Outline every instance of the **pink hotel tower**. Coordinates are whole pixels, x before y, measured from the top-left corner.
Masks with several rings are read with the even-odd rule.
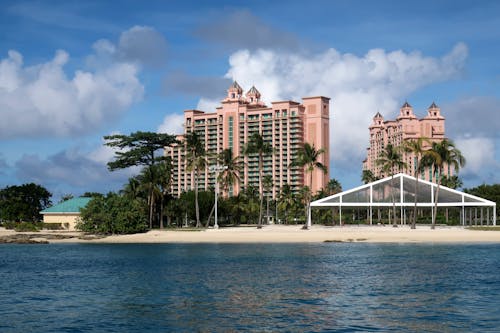
[[[423,119],[418,119],[413,112],[413,109],[409,103],[405,101],[396,120],[384,120],[381,114],[377,112],[369,128],[370,136],[370,146],[367,150],[367,156],[363,163],[363,170],[370,170],[377,177],[385,177],[380,166],[377,166],[376,161],[380,153],[385,147],[389,143],[395,146],[400,146],[405,141],[424,137],[429,139],[429,143],[426,148],[430,148],[432,142],[440,141],[445,138],[445,118],[441,115],[439,107],[433,102],[427,111],[427,115]],[[407,164],[407,169],[402,171],[413,176],[416,166],[416,159],[414,154],[410,153],[403,153],[403,159]],[[436,182],[436,177],[429,168],[419,174],[419,178],[431,181]],[[453,170],[445,168],[445,175],[452,175]],[[399,172],[397,169],[392,172]]]
[[[261,94],[254,86],[245,94],[236,81],[227,89],[227,95],[215,112],[208,113],[197,110],[184,110],[184,133],[196,131],[204,140],[206,150],[212,157],[228,148],[232,149],[234,155],[238,155],[244,163],[239,181],[225,195],[237,195],[241,189],[250,185],[259,188],[258,158],[244,156],[243,149],[253,133],[260,133],[266,142],[270,143],[274,150],[272,155],[264,157],[263,170],[264,175],[271,175],[273,180],[272,196],[275,198],[283,185],[288,184],[296,191],[305,186],[311,186],[313,193],[326,186],[329,180],[329,174],[314,170],[312,185],[308,183],[310,177],[305,177],[303,168],[289,168],[290,163],[294,160],[300,147],[306,142],[314,145],[316,149],[324,148],[326,152],[320,158],[321,162],[329,167],[329,97],[302,97],[302,104],[294,101],[284,101],[272,102],[269,108],[261,100]],[[194,189],[194,173],[186,171],[182,144],[167,149],[166,154],[171,156],[174,169],[173,176],[172,193],[178,196],[182,191]],[[207,169],[200,174],[198,184],[199,189],[215,188],[215,174]],[[216,162],[213,157],[209,164],[213,166]],[[179,135],[177,140],[182,141],[184,136]]]

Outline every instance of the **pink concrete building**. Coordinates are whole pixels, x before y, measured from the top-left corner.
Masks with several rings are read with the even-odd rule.
[[[272,197],[276,197],[282,185],[289,184],[297,191],[305,185],[311,186],[313,193],[326,186],[330,176],[319,171],[314,171],[312,185],[308,183],[310,178],[304,176],[304,170],[297,168],[289,168],[290,163],[296,158],[298,149],[306,142],[314,145],[316,149],[324,148],[327,152],[321,156],[321,162],[328,166],[329,156],[329,98],[320,96],[303,98],[302,104],[294,101],[284,101],[272,102],[270,108],[262,102],[260,93],[254,86],[245,94],[236,81],[227,89],[227,95],[213,113],[196,110],[184,110],[184,132],[196,131],[204,141],[206,150],[212,157],[228,148],[232,148],[234,155],[239,155],[244,164],[240,175],[241,181],[233,186],[226,195],[237,195],[241,189],[251,185],[259,189],[258,176],[258,158],[244,156],[243,149],[253,133],[260,133],[266,142],[270,143],[274,150],[273,154],[264,158],[263,169],[265,175],[271,175],[273,179]],[[194,173],[186,171],[182,146],[168,148],[167,152],[172,158],[174,169],[172,192],[177,196],[183,191],[194,188]],[[215,188],[215,175],[207,168],[199,177],[199,189]],[[215,157],[210,160],[210,165],[216,165]],[[182,135],[177,138],[182,142]]]
[[[441,115],[439,107],[433,102],[427,111],[427,115],[423,119],[418,119],[415,115],[411,106],[405,101],[396,120],[384,120],[383,116],[379,113],[374,116],[373,121],[369,128],[370,136],[370,146],[367,150],[367,156],[363,163],[363,170],[370,170],[377,177],[382,177],[389,176],[382,173],[381,167],[376,164],[376,160],[387,144],[398,146],[402,145],[405,141],[424,137],[429,139],[428,149],[433,142],[445,139],[445,118]],[[402,171],[413,176],[416,165],[416,159],[414,154],[404,152],[403,159],[407,165],[406,170],[392,170],[396,173]],[[436,177],[429,168],[421,173],[420,178],[430,181],[436,181]],[[446,175],[452,175],[453,170],[445,169]]]

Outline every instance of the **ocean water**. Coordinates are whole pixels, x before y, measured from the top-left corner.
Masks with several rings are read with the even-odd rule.
[[[341,243],[318,244],[152,244],[100,245],[94,244],[0,245],[0,332],[281,332],[500,332],[500,245],[418,245]]]

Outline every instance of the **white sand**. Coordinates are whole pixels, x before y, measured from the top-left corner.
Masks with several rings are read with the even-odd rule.
[[[194,231],[181,230],[171,231],[155,230],[140,234],[113,236],[109,236],[105,238],[92,240],[67,239],[63,240],[48,240],[52,243],[76,242],[95,243],[295,243],[293,242],[304,243],[310,242],[314,243],[328,241],[357,242],[387,243],[391,242],[398,243],[488,243],[500,243],[500,231],[486,231],[468,230],[461,227],[438,227],[432,231],[429,226],[417,226],[417,230],[412,230],[407,226],[400,226],[396,228],[389,226],[348,226],[338,227],[314,226],[309,230],[302,230],[300,226],[269,225],[259,229],[255,227],[235,227]],[[12,234],[12,231],[0,230],[0,236]]]

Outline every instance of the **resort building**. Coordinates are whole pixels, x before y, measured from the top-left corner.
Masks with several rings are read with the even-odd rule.
[[[258,156],[244,156],[244,149],[253,133],[261,134],[265,142],[270,144],[274,150],[272,154],[264,157],[263,169],[264,175],[272,175],[273,183],[267,194],[275,198],[283,184],[288,184],[297,192],[302,186],[309,186],[315,192],[324,187],[328,182],[330,176],[316,169],[313,173],[312,184],[309,184],[309,177],[305,177],[303,168],[289,168],[290,164],[297,156],[298,151],[307,141],[317,149],[325,148],[326,152],[320,156],[320,162],[328,166],[329,156],[329,97],[302,97],[302,103],[288,100],[273,102],[268,106],[262,101],[260,92],[253,86],[246,94],[236,81],[227,89],[227,95],[213,113],[196,110],[184,110],[184,133],[195,131],[205,143],[205,149],[210,157],[209,165],[216,165],[216,155],[229,148],[233,150],[233,158],[237,155],[242,163],[240,178],[224,195],[237,195],[241,189],[250,186],[259,187]],[[194,172],[187,172],[183,143],[177,146],[166,148],[166,154],[171,156],[174,169],[173,176],[172,193],[176,195],[194,188]],[[208,168],[201,173],[198,180],[198,189],[215,188],[215,173]],[[179,135],[178,140],[182,142],[184,135]]]
[[[406,141],[413,140],[423,137],[428,138],[428,143],[424,144],[424,148],[430,148],[432,142],[436,142],[445,139],[445,118],[441,115],[440,108],[433,102],[427,110],[427,114],[424,118],[419,119],[415,116],[412,106],[407,102],[401,107],[398,117],[394,120],[384,120],[383,116],[378,112],[374,117],[372,123],[369,127],[370,141],[370,146],[367,150],[367,156],[363,163],[363,170],[370,170],[376,178],[382,178],[389,175],[384,174],[380,165],[377,165],[376,161],[387,145],[400,146]],[[392,173],[404,172],[413,176],[416,166],[416,157],[414,153],[403,152],[403,160],[407,166],[404,170],[392,170]],[[432,182],[436,182],[436,175],[433,175],[430,167],[421,172],[420,178]],[[453,171],[449,168],[445,168],[445,175],[452,175]]]
[[[40,212],[43,216],[43,222],[50,224],[57,224],[61,228],[69,230],[75,230],[75,227],[80,217],[80,210],[86,206],[92,198],[86,197],[79,197],[67,200],[61,203],[55,205]]]

